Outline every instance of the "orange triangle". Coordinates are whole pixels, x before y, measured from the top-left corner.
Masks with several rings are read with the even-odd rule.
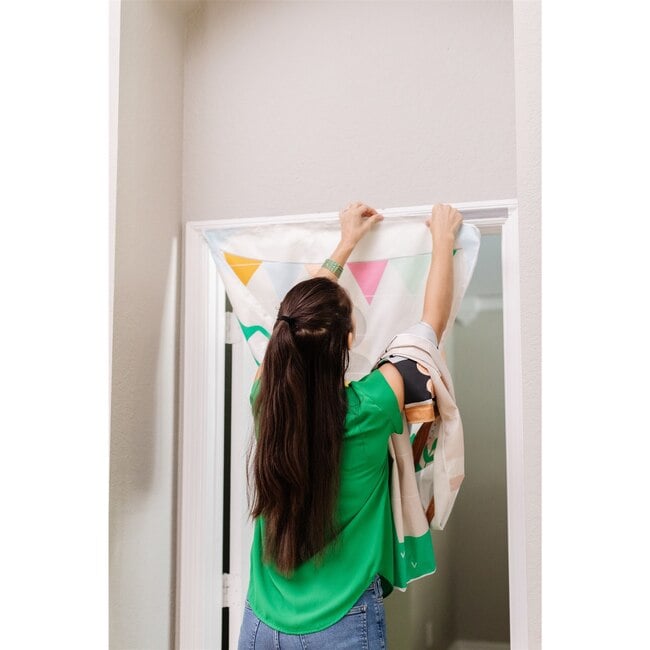
[[[240,280],[245,285],[247,285],[251,278],[262,262],[261,260],[247,258],[232,254],[224,251],[224,256],[227,262]]]

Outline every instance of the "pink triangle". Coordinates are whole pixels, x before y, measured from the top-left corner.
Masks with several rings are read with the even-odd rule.
[[[382,276],[388,260],[375,260],[377,261],[357,262],[349,262],[347,265],[357,282],[369,304],[371,303],[378,285]]]

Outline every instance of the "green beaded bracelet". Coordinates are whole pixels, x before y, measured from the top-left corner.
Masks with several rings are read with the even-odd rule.
[[[328,258],[322,265],[322,267],[334,274],[339,279],[343,271],[343,267],[332,259]]]

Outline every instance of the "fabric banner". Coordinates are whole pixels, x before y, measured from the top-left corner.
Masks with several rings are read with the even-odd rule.
[[[337,222],[312,222],[271,224],[205,230],[204,234],[222,279],[240,327],[257,363],[261,363],[283,297],[293,285],[314,275],[339,241],[339,226]],[[431,236],[422,219],[390,217],[376,224],[355,249],[344,269],[339,283],[348,291],[354,305],[356,336],[346,377],[347,381],[359,379],[369,373],[393,338],[421,319],[425,287],[432,255]],[[436,571],[435,555],[426,519],[422,510],[417,520],[421,525],[413,527],[409,522],[399,530],[394,527],[394,588],[404,590],[408,583]],[[452,308],[441,346],[450,331],[476,265],[480,243],[480,233],[475,226],[463,223],[457,235],[453,253],[454,285]],[[405,516],[397,494],[391,486],[391,504],[397,522]],[[433,467],[435,453],[424,459]],[[417,467],[418,480],[425,473]]]
[[[289,223],[207,229],[203,231],[239,324],[257,363],[261,363],[281,301],[291,287],[298,282],[312,277],[339,241],[339,224],[335,222],[313,222]],[[432,254],[431,235],[421,219],[410,217],[388,217],[376,225],[357,246],[344,268],[340,283],[348,292],[353,302],[356,333],[346,377],[347,381],[359,379],[370,371],[392,337],[421,319],[425,286]],[[480,242],[480,233],[475,226],[463,223],[457,235],[454,252],[454,296],[449,322],[441,346],[450,330],[476,264]]]

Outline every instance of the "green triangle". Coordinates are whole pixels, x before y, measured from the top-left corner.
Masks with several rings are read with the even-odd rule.
[[[405,257],[393,258],[389,262],[390,267],[397,270],[409,291],[413,293],[418,293],[424,286],[428,274],[431,258],[431,253],[429,253]]]

